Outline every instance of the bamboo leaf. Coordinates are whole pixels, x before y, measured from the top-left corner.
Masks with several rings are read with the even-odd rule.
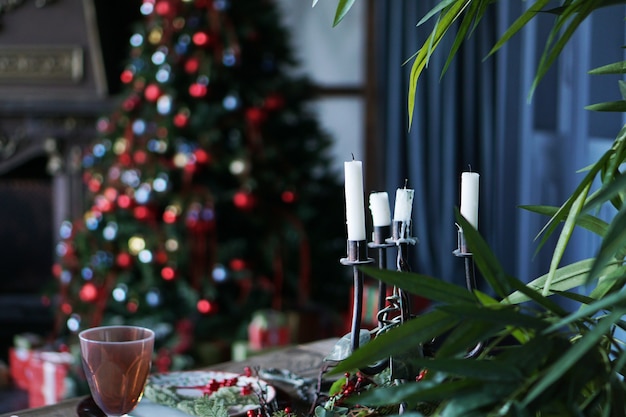
[[[366,275],[402,289],[408,292],[428,299],[434,301],[445,303],[476,303],[475,296],[464,288],[457,285],[446,282],[440,279],[414,273],[388,270],[384,270],[372,267],[363,266],[359,268]]]
[[[587,201],[582,211],[590,211],[613,199],[626,189],[626,175],[620,174],[616,176],[613,176],[611,181],[610,181],[590,197]]]
[[[605,102],[588,105],[584,107],[586,110],[602,112],[626,112],[626,100],[621,100],[619,101]]]
[[[457,31],[453,44],[450,49],[447,59],[441,72],[441,78],[445,74],[458,50],[463,42],[467,36],[474,20],[476,13],[480,4],[476,1],[472,1]]]
[[[409,119],[408,124],[409,130],[412,124],[418,80],[432,53],[436,48],[447,31],[451,28],[453,24],[460,15],[470,0],[458,0],[452,3],[450,7],[440,17],[437,24],[423,45],[418,52],[412,66],[410,74],[408,98],[408,113]]]
[[[589,74],[594,75],[622,74],[626,73],[626,60],[617,62],[598,67],[588,71]]]
[[[416,25],[418,27],[425,23],[427,21],[431,19],[432,17],[451,5],[452,3],[460,1],[466,1],[464,0],[443,0],[438,3],[420,19]]]
[[[337,7],[333,24],[333,27],[337,26],[343,19],[347,14],[353,5],[355,1],[356,0],[339,0],[338,6]]]
[[[576,220],[576,224],[602,237],[605,234],[608,227],[608,223],[598,217],[585,214],[581,214]],[[557,214],[559,207],[551,206],[539,206],[523,205],[519,208],[539,214],[542,214],[551,217]],[[589,199],[585,206],[586,208],[589,204]],[[583,208],[583,212],[587,209]]]
[[[562,317],[566,316],[567,312],[557,304],[542,295],[537,291],[525,285],[518,280],[513,278],[509,278],[509,285],[518,292],[526,296],[530,300],[535,301],[540,306],[544,307],[550,312],[557,316]],[[511,303],[512,301],[509,296],[502,301],[504,303]],[[526,298],[521,300],[516,302],[526,301]]]
[[[532,5],[507,28],[507,29],[488,54],[487,57],[491,56],[505,44],[518,32],[550,2],[550,0],[538,0]]]
[[[447,333],[443,342],[438,348],[436,354],[436,358],[442,358],[451,357],[459,355],[464,355],[480,343],[484,343],[489,338],[498,333],[503,328],[498,323],[489,322],[476,320],[474,321],[463,321],[461,325],[457,326],[449,333]]]
[[[601,0],[585,0],[580,8],[576,8],[572,7],[571,13],[565,13],[559,17],[559,20],[553,29],[553,34],[561,33],[561,35],[553,45],[549,41],[542,55],[535,77],[531,86],[529,95],[531,96],[549,69],[578,27],[588,16],[593,10],[599,7]],[[569,25],[561,32],[559,22],[569,22]]]
[[[415,363],[429,370],[442,372],[449,374],[486,381],[512,381],[521,380],[523,376],[521,371],[513,365],[499,360],[478,360],[456,359],[447,358],[443,359],[415,358]]]
[[[524,399],[522,404],[526,406],[534,400],[569,370],[576,365],[579,360],[603,338],[613,325],[617,321],[626,313],[625,309],[619,309],[602,319],[587,333],[575,343],[558,359],[548,368],[544,376],[540,379],[536,385],[532,387],[528,394]]]
[[[402,384],[395,386],[379,388],[362,392],[358,397],[346,399],[348,403],[353,402],[357,402],[364,405],[376,407],[376,406],[393,405],[405,402],[410,402],[415,403],[423,401],[436,401],[445,400],[464,392],[467,392],[470,387],[479,385],[479,381],[467,380],[456,380],[454,381],[438,381],[434,384],[429,381],[424,381],[414,384]]]
[[[391,357],[405,352],[444,333],[457,323],[457,319],[443,312],[435,310],[421,315],[379,335],[368,343],[362,346],[331,370],[329,374],[336,374],[367,366],[379,360]]]
[[[459,211],[455,208],[457,222],[463,230],[468,246],[473,254],[473,258],[484,279],[490,284],[498,296],[505,298],[511,291],[507,279],[505,278],[506,274],[495,256],[486,243],[475,229],[468,223],[466,219],[461,216]]]
[[[530,315],[521,313],[510,305],[500,304],[491,307],[468,305],[454,305],[440,306],[439,309],[464,319],[478,320],[482,321],[489,322],[503,326],[515,326],[534,329],[543,329],[547,327],[547,323],[543,320]]]
[[[618,305],[623,305],[626,300],[626,291],[621,291],[619,292],[613,293],[591,304],[586,305],[550,326],[543,331],[546,334],[554,332],[578,320],[584,319],[592,316],[598,312],[604,310],[609,310],[613,309]]]
[[[609,229],[601,244],[599,252],[596,257],[596,260],[589,274],[589,279],[597,278],[604,267],[624,246],[624,242],[626,242],[626,209],[621,209],[615,216],[609,226]]]

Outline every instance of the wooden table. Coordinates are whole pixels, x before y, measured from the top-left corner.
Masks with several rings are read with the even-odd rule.
[[[337,339],[327,339],[306,344],[277,349],[257,356],[253,356],[243,361],[222,363],[206,368],[216,370],[241,373],[246,366],[266,368],[278,368],[285,369],[307,378],[317,378],[323,365],[324,359],[331,351]],[[76,408],[86,397],[69,399],[54,405],[17,411],[0,415],[0,417],[9,417],[13,416],[24,417],[73,417],[77,416]],[[288,392],[288,388],[283,388]]]

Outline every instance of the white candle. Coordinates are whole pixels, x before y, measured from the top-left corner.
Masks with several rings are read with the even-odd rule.
[[[369,206],[372,215],[373,225],[375,227],[389,226],[391,224],[390,209],[389,201],[387,192],[376,192],[370,194],[369,199]]]
[[[393,220],[403,222],[410,223],[411,219],[413,198],[414,198],[414,189],[400,188],[396,192],[396,197],[394,211],[394,215]]]
[[[347,233],[349,241],[361,241],[366,239],[365,230],[365,217],[362,165],[362,161],[354,161],[344,162],[345,178],[345,190],[346,212]]]
[[[461,199],[460,214],[476,229],[478,229],[478,216],[479,194],[479,174],[474,172],[463,172],[461,176]]]

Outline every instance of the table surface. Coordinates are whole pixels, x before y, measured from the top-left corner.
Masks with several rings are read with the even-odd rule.
[[[277,368],[286,369],[306,378],[318,378],[324,363],[324,359],[331,351],[338,339],[327,339],[319,341],[272,350],[268,352],[254,356],[242,361],[232,361],[214,365],[203,369],[208,369],[240,373],[244,371],[245,367]],[[86,397],[78,397],[63,401],[57,404],[43,407],[29,409],[3,414],[0,417],[74,417],[78,415],[76,411],[78,404]]]

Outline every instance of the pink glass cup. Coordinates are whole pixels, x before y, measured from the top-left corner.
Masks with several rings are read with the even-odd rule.
[[[155,335],[153,331],[147,328],[132,326],[104,326],[85,330],[79,333],[82,363],[92,396],[95,402],[107,416],[122,416],[133,410],[142,398],[144,388],[150,371]]]

